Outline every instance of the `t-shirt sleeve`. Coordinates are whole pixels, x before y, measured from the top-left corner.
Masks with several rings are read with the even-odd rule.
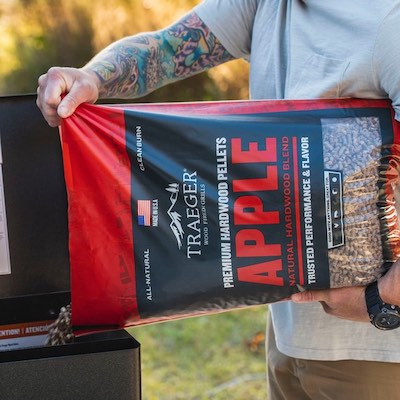
[[[249,59],[251,46],[252,30],[254,20],[259,0],[205,0],[193,9],[195,12],[217,38],[229,53],[236,58],[242,58]]]
[[[383,21],[378,34],[374,49],[373,68],[377,85],[385,92],[391,100],[395,111],[396,119],[400,121],[400,31],[399,27],[400,21],[400,4],[394,7]]]

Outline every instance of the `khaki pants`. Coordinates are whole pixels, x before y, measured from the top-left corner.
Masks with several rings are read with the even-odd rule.
[[[291,358],[284,355],[277,350],[271,321],[269,321],[267,346],[268,375],[269,387],[268,400],[400,400],[400,364],[349,360],[341,361],[314,361]],[[399,346],[400,344],[400,331],[399,333]]]

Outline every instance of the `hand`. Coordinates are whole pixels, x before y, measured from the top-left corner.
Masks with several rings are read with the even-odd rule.
[[[339,318],[356,321],[364,322],[369,322],[365,299],[365,287],[348,287],[342,288],[324,290],[306,291],[294,294],[290,299],[297,303],[320,302],[325,311],[329,314]],[[391,304],[400,305],[400,273],[400,258],[391,267],[387,273],[378,280],[378,285],[380,296],[384,302]]]
[[[333,316],[343,319],[362,322],[369,322],[365,299],[365,287],[347,287],[342,288],[323,290],[305,291],[292,295],[290,299],[297,303],[320,302],[325,312]]]
[[[98,85],[99,81],[95,73],[82,69],[55,67],[51,67],[47,73],[39,77],[38,81],[37,98],[36,103],[49,125],[53,127],[60,125],[61,119],[69,117],[79,105],[85,102],[93,103],[98,99],[99,93]],[[63,93],[67,95],[62,98]]]

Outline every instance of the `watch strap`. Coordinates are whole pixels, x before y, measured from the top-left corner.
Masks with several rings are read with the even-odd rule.
[[[381,298],[379,294],[378,285],[377,286],[377,281],[374,281],[367,286],[365,292],[365,297],[368,313],[371,321],[372,323],[375,317],[381,310],[384,306],[385,304]]]
[[[367,286],[365,292],[365,298],[370,321],[377,328],[385,330],[397,328],[400,326],[400,307],[396,305],[388,304],[383,301],[380,296],[377,282],[375,281]],[[392,320],[394,316],[396,316],[396,320]],[[382,321],[385,321],[385,325],[382,325]],[[388,324],[389,320],[391,322]],[[389,315],[391,316],[389,319]]]

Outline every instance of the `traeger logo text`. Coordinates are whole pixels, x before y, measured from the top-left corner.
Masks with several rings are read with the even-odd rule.
[[[178,200],[180,187],[178,183],[170,183],[166,190],[171,193],[170,198],[171,205],[167,211],[167,213],[171,220],[170,227],[176,239],[179,250],[183,245],[184,241],[186,245],[186,257],[191,258],[197,256],[201,256],[202,252],[201,245],[201,234],[200,215],[197,178],[197,171],[192,173],[184,172],[182,179],[182,194],[185,207],[186,227],[187,235],[182,225],[182,215],[175,210],[174,209]]]

